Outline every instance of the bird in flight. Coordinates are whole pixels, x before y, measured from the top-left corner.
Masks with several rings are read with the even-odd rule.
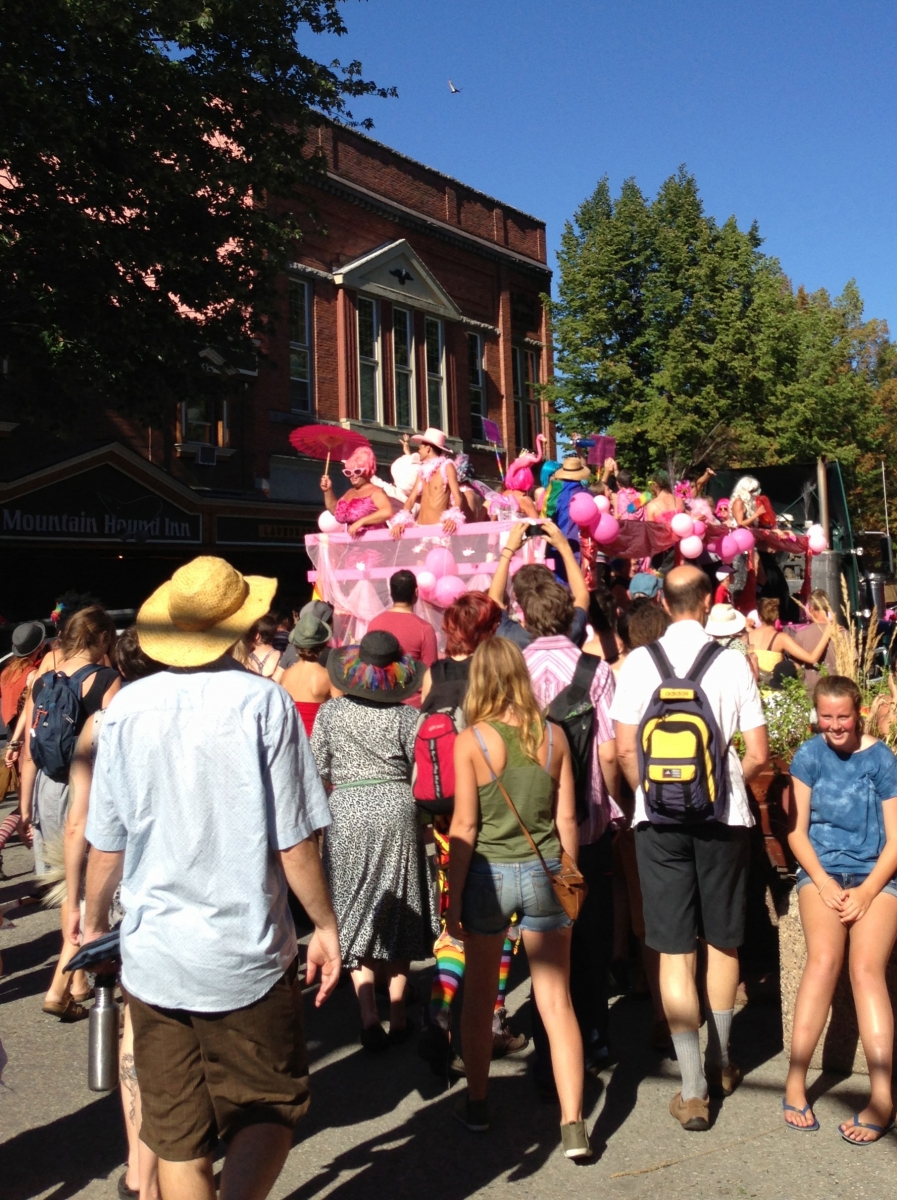
[[[450,90],[452,94],[461,93],[462,89],[457,88],[453,83],[451,79],[448,79],[448,83]]]

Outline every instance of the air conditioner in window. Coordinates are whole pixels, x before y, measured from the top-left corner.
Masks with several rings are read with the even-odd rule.
[[[202,466],[215,466],[217,462],[217,448],[210,444],[202,444],[198,446],[196,454],[196,464]]]

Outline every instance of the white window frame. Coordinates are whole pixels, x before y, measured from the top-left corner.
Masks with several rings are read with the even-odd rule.
[[[535,432],[542,433],[542,418],[540,402],[534,393],[534,387],[538,382],[538,369],[535,351],[512,346],[512,386],[514,411],[516,448],[518,454],[524,449],[536,450],[535,445],[530,446],[524,441],[529,431],[529,409],[535,409],[534,425],[538,427]],[[532,378],[528,378],[527,369],[530,365]]]
[[[288,306],[287,315],[289,343],[290,408],[292,412],[299,414],[309,414],[315,411],[313,384],[313,360],[311,334],[314,297],[312,285],[308,281],[291,277],[288,281]],[[290,308],[291,292],[300,288],[304,290],[305,330],[299,332],[305,340],[298,340],[295,336]],[[293,376],[293,364],[294,354],[306,355],[305,379],[300,374]],[[304,384],[307,390],[307,402],[304,408],[300,399],[294,397],[293,383]]]
[[[414,311],[398,306],[393,306],[392,350],[394,381],[393,393],[394,399],[394,425],[399,428],[413,428],[416,424],[416,404],[414,364],[415,360],[414,325]],[[403,314],[406,324],[408,365],[399,365],[396,350],[396,317]],[[406,378],[408,383],[408,422],[400,420],[399,407],[399,391],[398,382],[400,378]]]
[[[470,391],[471,431],[473,441],[483,443],[485,438],[482,422],[487,416],[487,407],[484,364],[484,346],[482,334],[469,331],[467,334],[468,344],[467,366]],[[475,344],[476,373],[471,368],[471,349]]]
[[[372,424],[382,423],[383,418],[382,405],[382,350],[380,342],[381,329],[379,304],[376,298],[360,295],[357,300],[356,309],[356,331],[358,351],[358,411],[360,420]],[[361,348],[361,319],[362,305],[371,305],[373,329],[373,357],[362,355]],[[374,416],[365,416],[363,412],[362,381],[364,369],[372,371],[374,382]]]
[[[205,402],[212,406],[213,420],[207,424],[212,436],[205,439],[201,439],[189,436],[189,421],[188,410],[190,405],[190,401],[182,401],[180,405],[180,421],[181,443],[211,445],[221,449],[229,448],[228,403],[225,399],[210,398]]]
[[[446,425],[445,350],[444,325],[441,319],[425,315],[425,331],[424,344],[426,375],[426,407],[427,425],[436,427],[447,432]],[[428,332],[431,325],[435,325],[438,331],[439,345],[439,373],[431,372],[429,357]],[[431,401],[430,396],[431,386],[438,382],[439,390],[439,408],[438,421],[434,421],[434,414],[431,409]]]

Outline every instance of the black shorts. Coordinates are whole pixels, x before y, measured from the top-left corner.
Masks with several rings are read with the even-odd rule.
[[[749,829],[711,822],[689,828],[640,824],[635,835],[638,869],[642,894],[647,945],[660,953],[680,954],[693,952],[698,936],[720,950],[741,946],[744,938],[747,874],[749,859]]]

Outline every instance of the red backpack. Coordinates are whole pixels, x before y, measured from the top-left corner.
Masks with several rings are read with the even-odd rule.
[[[454,747],[458,732],[464,727],[463,716],[458,708],[446,708],[422,715],[417,727],[411,784],[414,798],[417,804],[430,815],[450,814],[453,808],[455,786]]]

